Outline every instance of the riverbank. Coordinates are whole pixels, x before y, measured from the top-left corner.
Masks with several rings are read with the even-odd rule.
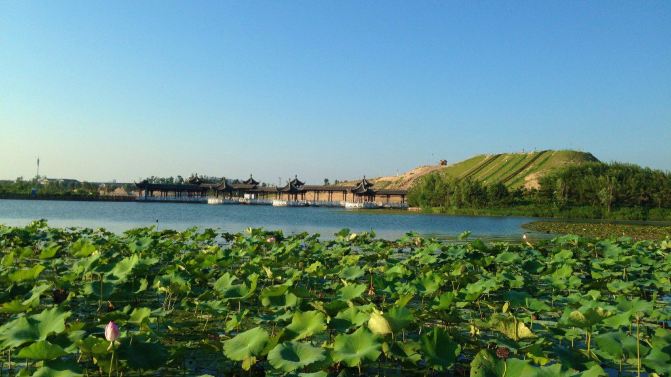
[[[445,208],[441,207],[423,208],[416,213],[453,215],[462,216],[518,216],[542,218],[570,219],[575,220],[644,221],[671,221],[671,208],[651,208],[633,207],[617,208],[606,214],[600,207],[590,207],[586,206],[565,208],[561,209],[548,207],[549,208],[530,205],[520,205],[522,206],[491,208]]]
[[[662,225],[650,224],[615,223],[609,222],[573,222],[551,221],[536,221],[522,225],[522,228],[537,232],[557,234],[573,234],[586,237],[606,238],[629,237],[635,240],[662,240],[671,237],[671,225],[667,224]]]
[[[80,195],[82,196],[74,195],[36,195],[36,196],[20,194],[0,194],[0,200],[45,200],[68,201],[102,201],[123,202],[136,201],[137,197],[133,195],[116,195],[102,196],[98,195],[96,196]]]

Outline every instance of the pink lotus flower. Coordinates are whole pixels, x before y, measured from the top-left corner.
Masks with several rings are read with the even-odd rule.
[[[269,243],[275,243],[276,240],[275,237],[270,237],[268,238],[267,238],[266,242]]]
[[[120,334],[118,326],[112,321],[111,321],[106,325],[105,330],[105,336],[106,340],[112,342],[116,340],[119,336]]]

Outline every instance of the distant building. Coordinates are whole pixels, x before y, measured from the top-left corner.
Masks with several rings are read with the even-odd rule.
[[[43,185],[55,184],[59,184],[67,186],[74,186],[79,185],[82,183],[81,182],[75,179],[59,178],[50,178],[42,177],[44,178],[40,178],[38,182]]]

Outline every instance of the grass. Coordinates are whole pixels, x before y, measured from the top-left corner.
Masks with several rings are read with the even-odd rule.
[[[578,164],[597,160],[594,156],[588,153],[566,150],[555,151],[550,150],[545,151],[522,153],[506,153],[498,155],[478,155],[446,167],[439,172],[443,174],[461,179],[468,177],[491,184],[503,181],[507,178],[505,184],[510,188],[517,188],[524,185],[526,176],[536,173],[542,174],[548,171],[571,164]]]
[[[581,207],[570,207],[561,209],[550,207],[541,207],[534,205],[514,205],[516,206],[489,208],[446,208],[442,207],[428,208],[424,208],[418,213],[433,214],[477,216],[518,216],[542,218],[551,218],[581,220],[610,220],[633,221],[671,221],[671,209],[667,208],[654,208],[650,209],[640,208],[618,208],[607,214],[599,207],[579,206]]]
[[[630,237],[635,240],[662,240],[671,237],[671,225],[636,224],[626,223],[583,222],[538,221],[522,225],[526,229],[541,232],[559,234],[573,234],[586,237],[606,238],[615,237]]]

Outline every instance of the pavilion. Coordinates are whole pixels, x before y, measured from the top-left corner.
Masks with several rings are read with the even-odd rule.
[[[207,183],[197,176],[192,177],[184,184],[166,184],[150,183],[143,181],[136,185],[140,191],[139,200],[209,202],[215,204],[226,203],[269,204],[286,205],[290,203],[298,205],[314,205],[345,206],[350,203],[352,207],[386,206],[393,205],[403,207],[407,206],[406,202],[407,190],[381,189],[376,189],[373,182],[369,181],[365,176],[353,186],[337,185],[307,185],[296,176],[284,186],[280,187],[262,185],[251,176],[244,181],[233,183],[223,178],[219,183]]]

